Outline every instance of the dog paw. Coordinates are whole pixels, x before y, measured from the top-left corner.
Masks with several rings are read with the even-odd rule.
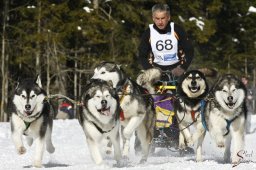
[[[202,162],[204,160],[201,158],[196,158],[196,162]]]
[[[192,139],[193,138],[191,138],[187,140],[187,146],[189,146],[190,147],[194,145],[194,143]]]
[[[47,151],[51,154],[55,152],[55,147],[51,146],[53,147],[47,147]]]
[[[180,141],[179,145],[179,149],[181,149],[181,150],[186,148],[186,144],[182,142],[182,144]]]
[[[144,158],[142,158],[139,163],[142,164],[146,163],[147,160]]]
[[[218,144],[217,142],[217,147],[222,148],[225,146],[223,142],[219,142]]]
[[[41,168],[42,166],[42,164],[40,160],[35,160],[33,164],[33,166],[37,168]]]
[[[17,153],[21,155],[26,153],[26,148],[22,146],[23,147],[18,148],[17,152],[18,151],[19,152]]]
[[[112,152],[112,148],[111,147],[107,147],[105,152],[106,152],[107,155],[110,155]]]
[[[116,164],[112,165],[115,167],[119,168],[126,167],[129,163],[128,157],[127,159],[123,158],[125,159],[118,160]]]

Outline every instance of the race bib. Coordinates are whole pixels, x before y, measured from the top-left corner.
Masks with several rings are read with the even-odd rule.
[[[179,62],[179,60],[176,53],[174,54],[167,54],[157,55],[154,59],[154,63],[158,64],[159,65],[168,65],[177,64],[175,63]]]
[[[165,54],[163,57],[165,62],[166,61],[177,61],[176,54],[177,53],[173,54]]]

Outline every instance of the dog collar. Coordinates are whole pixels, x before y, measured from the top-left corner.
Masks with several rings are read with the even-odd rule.
[[[103,133],[101,134],[107,133],[113,130],[115,126],[113,126],[110,130],[106,131],[103,131],[96,123],[92,122],[91,122],[97,129],[100,133]]]

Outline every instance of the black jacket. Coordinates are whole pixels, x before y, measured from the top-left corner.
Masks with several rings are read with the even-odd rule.
[[[179,63],[172,65],[168,66],[164,66],[158,65],[154,63],[154,66],[161,68],[163,70],[171,70],[179,65],[184,69],[187,70],[187,69],[191,63],[194,56],[194,50],[190,41],[187,37],[186,33],[183,29],[183,28],[176,24],[174,24],[174,30],[175,32],[178,36],[178,50],[183,50],[185,54],[185,60],[184,64]],[[139,61],[143,68],[143,69],[147,69],[152,68],[152,65],[150,65],[148,60],[149,58],[149,54],[153,51],[151,50],[150,37],[150,28],[148,27],[141,37],[141,40],[138,51],[139,51]],[[164,34],[168,32],[171,32],[171,27],[169,22],[165,30],[159,30],[155,24],[153,26],[160,34]]]

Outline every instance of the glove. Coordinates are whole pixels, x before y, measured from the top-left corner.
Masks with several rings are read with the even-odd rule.
[[[178,66],[171,71],[173,76],[177,76],[177,77],[182,75],[185,71],[184,69],[179,66]]]

